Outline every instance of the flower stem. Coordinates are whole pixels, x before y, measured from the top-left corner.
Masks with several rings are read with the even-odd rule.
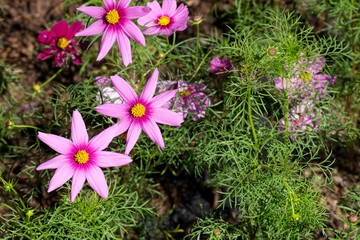
[[[200,69],[206,59],[210,54],[213,50],[212,48],[204,57],[203,59],[197,68],[195,72],[190,79],[189,82],[191,82],[191,81],[195,76]]]
[[[196,24],[197,28],[197,35],[196,50],[196,65],[198,64],[198,60],[199,46],[199,38],[200,34],[199,25],[201,24]]]
[[[35,129],[41,131],[45,131],[37,127],[29,125],[14,125],[14,127],[23,128],[30,128]]]

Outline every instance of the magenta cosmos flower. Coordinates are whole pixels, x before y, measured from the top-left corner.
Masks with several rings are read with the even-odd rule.
[[[76,34],[76,36],[87,36],[96,35],[104,32],[101,43],[100,50],[97,60],[98,61],[104,58],[113,45],[116,39],[125,66],[132,62],[131,47],[129,37],[145,47],[145,38],[141,31],[131,20],[144,16],[152,10],[147,7],[136,6],[132,7],[127,7],[132,0],[119,0],[116,4],[115,0],[103,0],[105,8],[93,6],[82,6],[76,9],[85,14],[98,19],[98,20],[82,31]]]
[[[67,21],[59,21],[52,27],[50,31],[45,30],[39,33],[38,38],[38,42],[44,45],[49,45],[51,46],[45,49],[36,57],[41,60],[45,60],[55,55],[55,67],[61,67],[67,64],[67,61],[69,56],[73,63],[77,65],[82,62],[83,62],[79,55],[78,51],[75,47],[80,44],[78,42],[73,40],[74,35],[81,29],[85,26],[80,22],[75,22],[69,27]]]
[[[149,2],[148,1],[147,6],[153,10],[145,16],[138,19],[138,24],[147,27],[143,34],[150,35],[157,34],[170,36],[176,31],[184,31],[187,27],[187,23],[189,19],[189,14],[188,7],[181,3],[177,9],[177,5],[176,0],[164,0],[161,8],[157,1]]]
[[[227,59],[223,58],[219,58],[215,57],[211,62],[210,69],[212,73],[220,77],[228,75],[232,69],[233,68],[231,62]]]
[[[183,112],[183,118],[185,119],[188,113],[190,114],[193,120],[197,120],[204,117],[206,112],[206,107],[210,105],[211,102],[207,95],[211,93],[203,83],[190,83],[183,80],[176,81],[172,81],[168,80],[169,81],[160,82],[158,85],[158,92],[162,92],[166,90],[171,90],[176,89],[178,92],[178,96],[171,99],[165,106],[168,108],[174,107],[177,110]]]
[[[50,192],[59,187],[72,178],[71,196],[70,199],[72,203],[80,191],[86,179],[91,187],[105,200],[108,196],[108,187],[103,173],[100,167],[112,167],[125,165],[132,161],[130,157],[122,154],[107,151],[103,151],[110,143],[114,137],[115,129],[111,127],[103,131],[94,137],[89,142],[85,124],[80,113],[76,109],[73,113],[71,129],[71,135],[72,141],[56,135],[39,132],[38,136],[40,140],[59,153],[59,155],[40,165],[36,168],[37,170],[52,169],[57,169],[50,182],[48,192]]]
[[[113,126],[117,129],[116,135],[119,135],[128,130],[126,139],[127,143],[125,154],[129,154],[137,141],[142,130],[149,136],[151,140],[158,144],[160,148],[164,148],[164,142],[159,128],[156,123],[174,126],[180,126],[183,121],[182,113],[176,113],[163,107],[172,98],[176,95],[177,90],[168,91],[153,97],[156,89],[159,72],[157,68],[155,68],[154,72],[147,82],[139,98],[133,88],[123,79],[117,75],[110,77],[115,88],[123,100],[125,104],[106,104],[95,107],[98,112],[105,115],[116,118],[120,118],[120,121]]]

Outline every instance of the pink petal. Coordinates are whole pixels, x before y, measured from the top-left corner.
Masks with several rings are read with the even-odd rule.
[[[101,114],[111,117],[118,118],[122,118],[125,116],[129,116],[130,107],[126,104],[105,104],[95,107],[96,111],[100,113]]]
[[[140,101],[148,102],[154,95],[157,85],[158,78],[159,74],[159,72],[157,68],[155,68],[153,73],[147,82],[139,98]]]
[[[71,134],[72,140],[74,144],[77,148],[79,150],[84,149],[88,142],[88,135],[85,124],[81,115],[78,110],[74,110],[73,112],[71,128]]]
[[[49,184],[48,192],[50,192],[56,189],[61,186],[71,178],[74,174],[76,169],[75,165],[71,164],[66,164],[56,170]]]
[[[176,92],[179,90],[174,89],[176,90],[167,91],[160,94],[156,96],[151,100],[151,104],[152,108],[160,108],[169,102],[170,99],[176,96]]]
[[[100,7],[92,6],[82,6],[78,8],[77,9],[77,10],[91,17],[99,19],[102,19],[107,12],[104,8]]]
[[[63,155],[61,154],[39,165],[36,169],[37,170],[54,169],[59,168],[68,163],[69,164],[71,163],[73,159],[69,156],[67,155]]]
[[[151,8],[147,7],[138,6],[134,6],[134,7],[125,8],[124,10],[127,19],[134,19],[142,17],[146,15],[150,12],[151,12]]]
[[[101,33],[105,31],[106,26],[107,26],[102,19],[95,22],[85,29],[75,34],[75,36],[87,36],[96,35]]]
[[[55,51],[56,50],[52,47],[48,48],[46,48],[39,54],[38,54],[37,58],[41,60],[45,60],[51,57]]]
[[[150,16],[154,17],[152,18],[157,20],[158,16],[160,16],[164,15],[163,9],[161,7],[157,1],[152,1],[154,2],[149,2],[147,3],[147,7],[149,7],[153,10],[146,16]]]
[[[116,124],[113,126],[117,129],[116,130],[115,136],[118,136],[123,133],[127,130],[129,129],[129,127],[131,124],[133,120],[133,118],[131,117],[123,117],[125,118],[121,118],[121,120]]]
[[[164,147],[164,143],[161,132],[158,126],[154,120],[150,118],[142,118],[140,121],[140,123],[141,127],[144,131],[150,138],[152,140],[159,145],[159,147],[163,149]]]
[[[181,126],[181,124],[183,121],[183,114],[181,113],[177,113],[167,109],[163,108],[156,108],[158,109],[153,109],[153,112],[151,116],[151,119],[158,123],[173,126]]]
[[[76,21],[78,22],[75,22],[69,27],[67,37],[68,40],[72,39],[75,35],[80,29],[84,28],[84,26],[80,21]]]
[[[68,25],[67,22],[62,20],[62,21],[57,22],[51,29],[51,33],[55,35],[53,36],[60,37],[65,37],[67,34],[68,29]]]
[[[127,8],[131,1],[132,0],[119,0],[116,6],[116,9],[122,9]]]
[[[138,139],[141,132],[141,128],[138,117],[137,118],[133,120],[128,130],[127,137],[127,143],[125,151],[125,154],[128,155],[134,146]]]
[[[45,45],[49,45],[52,39],[52,36],[49,31],[45,30],[40,32],[37,39],[39,43]]]
[[[136,24],[129,20],[124,20],[122,26],[123,31],[127,34],[126,35],[133,39],[135,41],[144,46],[145,46],[146,42],[145,43],[145,38],[143,34],[140,29],[136,26]]]
[[[78,167],[72,179],[72,184],[71,191],[70,202],[73,202],[78,194],[82,188],[86,179],[86,174],[85,176],[84,168],[82,167]]]
[[[49,134],[40,132],[39,131],[38,138],[46,144],[51,148],[57,152],[61,153],[62,154],[71,154],[73,149],[74,149],[74,143],[69,140],[65,138],[53,134]]]
[[[123,59],[123,62],[125,66],[128,66],[129,63],[132,63],[131,46],[129,38],[122,32],[124,31],[118,31],[117,34],[117,41],[120,52]]]
[[[176,0],[164,0],[162,4],[162,6],[163,12],[169,16],[172,16],[176,9]]]
[[[86,174],[86,178],[89,184],[93,190],[99,194],[102,198],[106,199],[108,196],[108,187],[106,182],[105,177],[102,171],[99,167],[92,165],[89,164],[87,169],[85,173]]]
[[[110,25],[108,25],[105,30],[102,38],[99,55],[98,54],[97,61],[99,61],[104,58],[109,51],[113,45],[115,41],[116,37],[116,33],[114,31],[114,27]]]
[[[133,161],[132,160],[129,156],[123,154],[106,151],[99,151],[101,152],[97,152],[94,154],[95,164],[100,167],[115,167],[125,165]]]
[[[115,125],[112,126],[104,130],[97,135],[91,139],[86,148],[86,152],[91,153],[93,153],[97,151],[100,151],[106,148],[110,143],[115,136],[116,131],[116,127],[114,127]]]
[[[114,9],[115,7],[115,0],[103,0],[103,1],[106,11],[110,11]]]
[[[126,103],[131,106],[135,103],[134,102],[138,101],[137,95],[133,88],[123,79],[120,77],[116,75],[110,77],[110,78],[112,81],[112,83],[119,94],[124,101]]]
[[[144,25],[148,27],[158,24],[156,22],[157,19],[155,18],[157,17],[151,16],[151,14],[147,14],[146,16],[142,17],[137,20],[138,24],[144,26]]]

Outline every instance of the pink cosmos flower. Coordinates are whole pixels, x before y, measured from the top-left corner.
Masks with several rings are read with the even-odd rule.
[[[105,8],[93,6],[82,6],[76,9],[85,14],[98,19],[98,20],[82,31],[76,34],[76,36],[87,36],[96,35],[104,32],[101,43],[100,50],[97,60],[98,61],[104,58],[113,45],[116,39],[125,66],[132,62],[131,47],[129,37],[145,47],[145,38],[141,31],[131,20],[144,16],[152,10],[147,7],[136,6],[132,7],[128,7],[131,1],[132,0],[119,0],[116,4],[115,0],[103,0]]]
[[[228,75],[229,73],[233,68],[231,62],[227,59],[223,58],[219,58],[215,57],[211,62],[211,64],[210,69],[213,74],[215,74],[220,77]]]
[[[102,103],[119,103],[119,104],[123,103],[123,101],[121,97],[118,93],[114,88],[113,84],[104,77],[96,77],[96,84],[100,89],[97,96],[96,95],[96,100]]]
[[[275,87],[281,90],[288,89],[288,97],[294,100],[294,99],[299,98],[304,99],[310,97],[316,100],[323,98],[327,93],[326,87],[334,84],[336,77],[332,76],[325,75],[320,73],[325,65],[324,58],[316,56],[308,59],[304,58],[293,64],[293,66],[290,70],[292,75],[288,82],[285,77],[278,77],[274,79]]]
[[[314,105],[313,101],[305,99],[297,105],[292,108],[288,116],[289,121],[289,125],[288,129],[290,134],[290,139],[294,141],[296,137],[295,135],[303,135],[307,131],[313,131],[313,132],[318,130],[318,122],[321,116],[321,112],[316,111],[316,107]],[[284,119],[279,122],[279,130],[284,132],[285,128],[285,121]]]
[[[116,135],[119,135],[128,130],[126,139],[127,143],[125,154],[129,154],[137,141],[142,130],[149,136],[151,140],[158,144],[160,148],[164,148],[164,142],[159,128],[157,123],[173,126],[180,126],[183,121],[182,113],[176,113],[163,107],[172,98],[176,95],[177,90],[167,91],[153,97],[156,89],[159,72],[157,68],[155,68],[154,72],[147,82],[139,98],[133,88],[123,79],[117,75],[110,77],[115,88],[124,101],[124,104],[106,104],[95,107],[98,112],[105,115],[116,118],[120,118],[120,121],[113,126],[117,129]]]
[[[148,14],[138,19],[138,24],[147,27],[143,34],[150,35],[157,34],[170,36],[176,31],[184,31],[187,27],[187,23],[189,19],[189,14],[188,7],[181,3],[177,9],[176,0],[164,0],[161,8],[157,1],[149,2],[148,1],[147,6],[153,10]]]
[[[50,31],[45,30],[39,33],[38,38],[38,42],[43,45],[50,45],[50,47],[46,48],[36,57],[41,60],[45,60],[55,55],[55,67],[61,67],[67,64],[67,61],[69,56],[73,63],[77,65],[83,61],[80,57],[78,52],[75,47],[80,44],[78,42],[73,40],[74,35],[81,29],[85,26],[80,22],[75,22],[69,27],[67,21],[59,21],[52,27]]]
[[[197,120],[204,117],[206,112],[206,107],[211,104],[210,99],[206,96],[211,93],[203,83],[190,83],[183,80],[176,81],[172,81],[168,80],[169,81],[159,82],[158,87],[158,92],[162,92],[166,90],[171,90],[176,89],[178,92],[178,97],[173,97],[170,101],[166,103],[165,107],[169,108],[173,107],[179,111],[183,112],[183,118],[185,119],[188,113],[190,113],[193,120]]]
[[[122,154],[107,151],[103,151],[110,143],[115,136],[115,132],[113,127],[108,128],[94,137],[89,142],[85,124],[80,113],[76,109],[73,113],[71,128],[71,135],[72,141],[56,135],[39,132],[38,136],[40,140],[59,153],[59,155],[38,166],[36,170],[53,169],[57,169],[50,182],[48,192],[51,192],[62,185],[72,177],[72,182],[70,202],[73,202],[80,191],[86,179],[91,187],[105,200],[108,196],[108,187],[103,173],[99,167],[112,167],[125,165],[132,161],[130,157]]]

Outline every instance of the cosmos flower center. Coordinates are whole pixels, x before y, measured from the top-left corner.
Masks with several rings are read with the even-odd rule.
[[[300,75],[300,77],[304,82],[308,82],[310,81],[312,76],[310,72],[308,71],[304,71],[306,72],[302,72]]]
[[[114,24],[118,23],[118,22],[120,18],[119,13],[118,15],[118,11],[117,11],[114,9],[112,10],[108,12],[107,12],[105,17],[107,22],[110,24]]]
[[[81,150],[77,152],[74,157],[74,160],[80,164],[85,164],[89,159],[89,155],[85,150]]]
[[[133,117],[141,117],[145,115],[145,112],[146,108],[141,104],[138,104],[134,105],[131,109],[131,113]]]
[[[57,41],[56,45],[58,45],[56,46],[63,49],[67,47],[69,43],[67,39],[63,38],[59,38]]]
[[[166,16],[160,16],[162,17],[158,18],[158,24],[160,24],[162,26],[167,26],[170,22],[170,18]]]
[[[189,89],[185,89],[187,90],[179,91],[179,95],[183,97],[185,97],[189,95],[190,91]]]

